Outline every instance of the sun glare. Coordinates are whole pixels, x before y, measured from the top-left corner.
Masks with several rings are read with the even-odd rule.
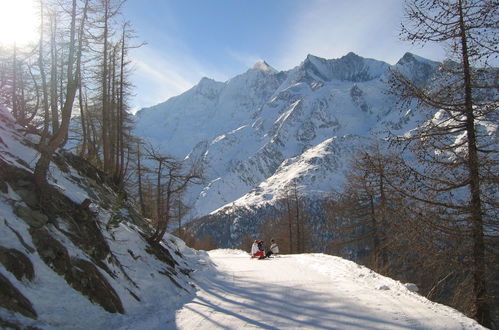
[[[22,46],[34,41],[37,39],[39,20],[36,6],[34,0],[0,0],[0,44],[7,46],[14,44]]]

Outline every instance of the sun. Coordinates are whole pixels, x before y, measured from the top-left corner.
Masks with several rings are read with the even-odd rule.
[[[21,46],[28,44],[36,40],[38,35],[39,20],[38,7],[34,0],[0,0],[0,44],[7,46],[14,44]]]

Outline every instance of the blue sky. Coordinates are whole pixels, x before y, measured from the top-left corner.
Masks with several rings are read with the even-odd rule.
[[[124,7],[124,16],[131,21],[138,35],[138,40],[148,42],[145,46],[133,51],[132,55],[135,65],[133,79],[136,89],[132,104],[135,109],[154,105],[189,89],[205,76],[221,81],[225,81],[236,75],[244,72],[259,60],[264,60],[278,70],[288,70],[298,65],[310,54],[326,58],[338,58],[352,51],[361,56],[378,59],[393,64],[407,51],[435,60],[442,60],[445,54],[439,47],[429,45],[422,48],[398,39],[399,28],[403,15],[403,1],[398,0],[185,0],[129,0]]]

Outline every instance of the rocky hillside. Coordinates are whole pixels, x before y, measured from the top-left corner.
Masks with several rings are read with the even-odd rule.
[[[61,151],[55,155],[49,174],[50,192],[50,201],[40,205],[33,181],[33,168],[38,156],[35,146],[40,137],[28,133],[15,124],[9,112],[0,106],[0,328],[21,328],[30,327],[48,329],[86,329],[119,327],[143,318],[149,319],[156,313],[155,319],[164,324],[174,321],[174,310],[193,293],[190,273],[198,259],[204,256],[188,248],[179,240],[170,235],[162,244],[151,244],[147,239],[148,225],[138,215],[124,196],[118,196],[104,175],[85,161],[71,154]]]

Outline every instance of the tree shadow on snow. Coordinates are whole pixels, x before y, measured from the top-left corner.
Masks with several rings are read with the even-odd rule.
[[[361,305],[357,305],[355,297],[336,296],[330,292],[323,292],[324,282],[309,282],[301,286],[294,281],[281,285],[269,284],[248,280],[247,276],[220,273],[197,283],[199,287],[206,294],[198,294],[191,303],[185,305],[184,308],[202,317],[210,328],[229,328],[235,324],[243,323],[245,327],[250,326],[268,329],[297,328],[331,329],[358,328],[408,328],[407,323],[399,323],[376,316],[376,306],[370,308]],[[321,284],[315,289],[314,284]]]

